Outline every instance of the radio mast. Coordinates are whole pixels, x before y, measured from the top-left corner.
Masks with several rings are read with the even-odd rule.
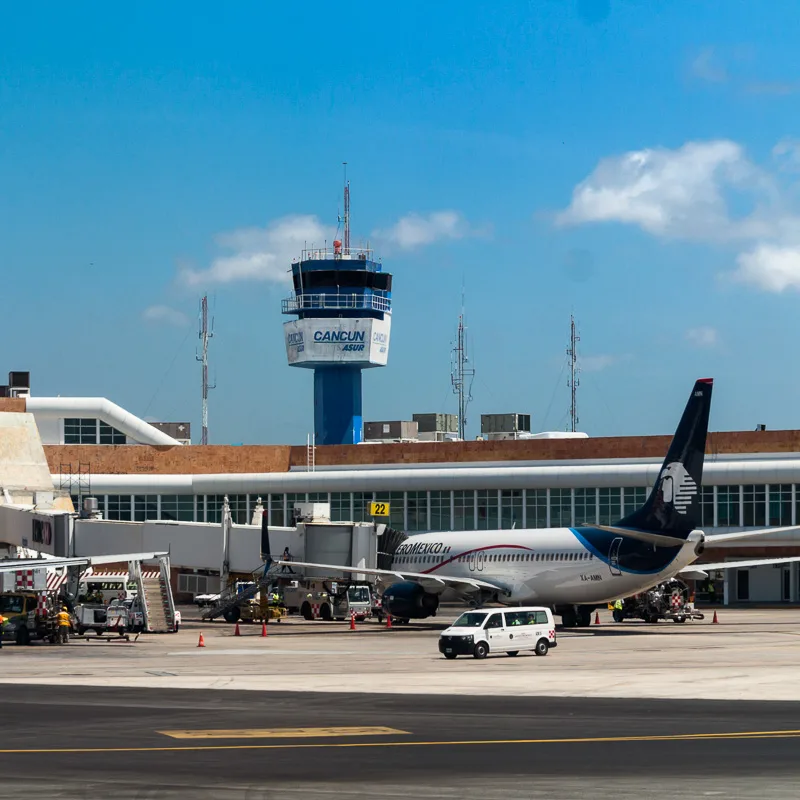
[[[462,311],[459,318],[456,341],[451,353],[451,382],[454,392],[458,397],[458,435],[461,440],[465,439],[467,419],[466,414],[468,403],[472,400],[471,389],[476,369],[468,366],[469,360],[467,349],[466,330],[464,323],[463,298],[462,300]]]
[[[343,252],[346,256],[350,254],[350,198],[349,183],[346,177],[346,172],[347,162],[343,162],[344,172],[344,213],[343,224],[344,222]]]
[[[577,389],[580,384],[577,349],[577,344],[580,340],[580,336],[577,333],[574,316],[570,315],[570,344],[566,351],[570,368],[570,378],[567,385],[570,389],[570,430],[576,433],[579,421],[577,405]]]
[[[196,360],[202,362],[202,427],[201,444],[208,445],[208,391],[217,385],[210,385],[208,378],[208,349],[209,341],[213,336],[213,318],[211,328],[209,331],[208,318],[208,311],[207,294],[201,298],[200,311],[200,325],[199,338],[201,342],[201,354],[196,356]]]

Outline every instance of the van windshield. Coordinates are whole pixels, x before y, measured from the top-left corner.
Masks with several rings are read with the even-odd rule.
[[[348,598],[351,603],[370,603],[369,587],[350,587],[348,590]]]
[[[484,612],[466,612],[459,617],[453,624],[453,627],[481,627],[486,618],[487,614]]]

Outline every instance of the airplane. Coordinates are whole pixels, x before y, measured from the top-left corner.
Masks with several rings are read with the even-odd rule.
[[[800,556],[693,565],[709,543],[796,530],[794,526],[707,535],[696,527],[700,514],[700,497],[713,379],[699,379],[695,383],[656,482],[644,504],[613,525],[595,524],[564,528],[515,529],[427,533],[408,537],[396,548],[390,570],[304,562],[275,560],[274,565],[323,569],[334,574],[375,576],[379,583],[387,584],[382,597],[383,610],[398,620],[423,619],[434,616],[442,600],[462,600],[479,607],[488,601],[508,605],[545,605],[553,608],[565,627],[589,626],[592,611],[616,599],[635,595],[673,577],[703,578],[711,571],[800,561]]]

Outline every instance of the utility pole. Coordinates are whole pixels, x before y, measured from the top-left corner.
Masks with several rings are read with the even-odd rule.
[[[570,406],[570,431],[576,432],[579,421],[577,405],[577,389],[580,384],[579,376],[580,370],[578,366],[577,344],[580,340],[580,336],[577,333],[574,316],[570,315],[570,344],[566,352],[567,353],[570,369],[570,378],[568,382],[571,397]]]
[[[472,400],[471,389],[476,369],[468,366],[469,360],[467,351],[466,330],[464,323],[463,298],[462,300],[462,312],[459,317],[456,341],[451,353],[451,382],[454,392],[458,397],[458,435],[461,440],[465,440],[467,418],[466,413],[468,403]]]
[[[208,349],[209,341],[213,336],[213,319],[210,331],[208,323],[208,310],[207,295],[204,295],[201,300],[200,323],[199,339],[201,340],[201,354],[196,356],[196,360],[202,362],[202,427],[201,444],[208,445],[208,391],[217,385],[210,385],[208,378]]]

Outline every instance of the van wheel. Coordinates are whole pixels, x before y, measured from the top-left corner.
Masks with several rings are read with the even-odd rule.
[[[487,644],[483,642],[480,642],[475,645],[473,653],[473,657],[477,659],[484,659],[488,655],[489,651]]]
[[[307,601],[302,604],[301,609],[301,614],[305,620],[309,621],[313,620],[313,613],[310,605]]]
[[[686,621],[686,617],[674,617],[672,622],[679,623],[685,623]]]
[[[320,609],[320,616],[323,621],[331,621],[332,619],[331,607],[327,604],[323,604]]]
[[[30,644],[30,634],[29,630],[25,627],[21,627],[17,630],[16,637],[16,644],[20,646],[26,646]]]
[[[445,658],[451,660],[456,658],[458,654],[452,653],[445,653]]]
[[[540,639],[537,643],[535,649],[535,655],[540,656],[547,656],[549,649],[548,641],[544,639]]]
[[[510,651],[506,653],[508,654],[507,655],[511,657],[515,657],[518,655],[519,651]]]

